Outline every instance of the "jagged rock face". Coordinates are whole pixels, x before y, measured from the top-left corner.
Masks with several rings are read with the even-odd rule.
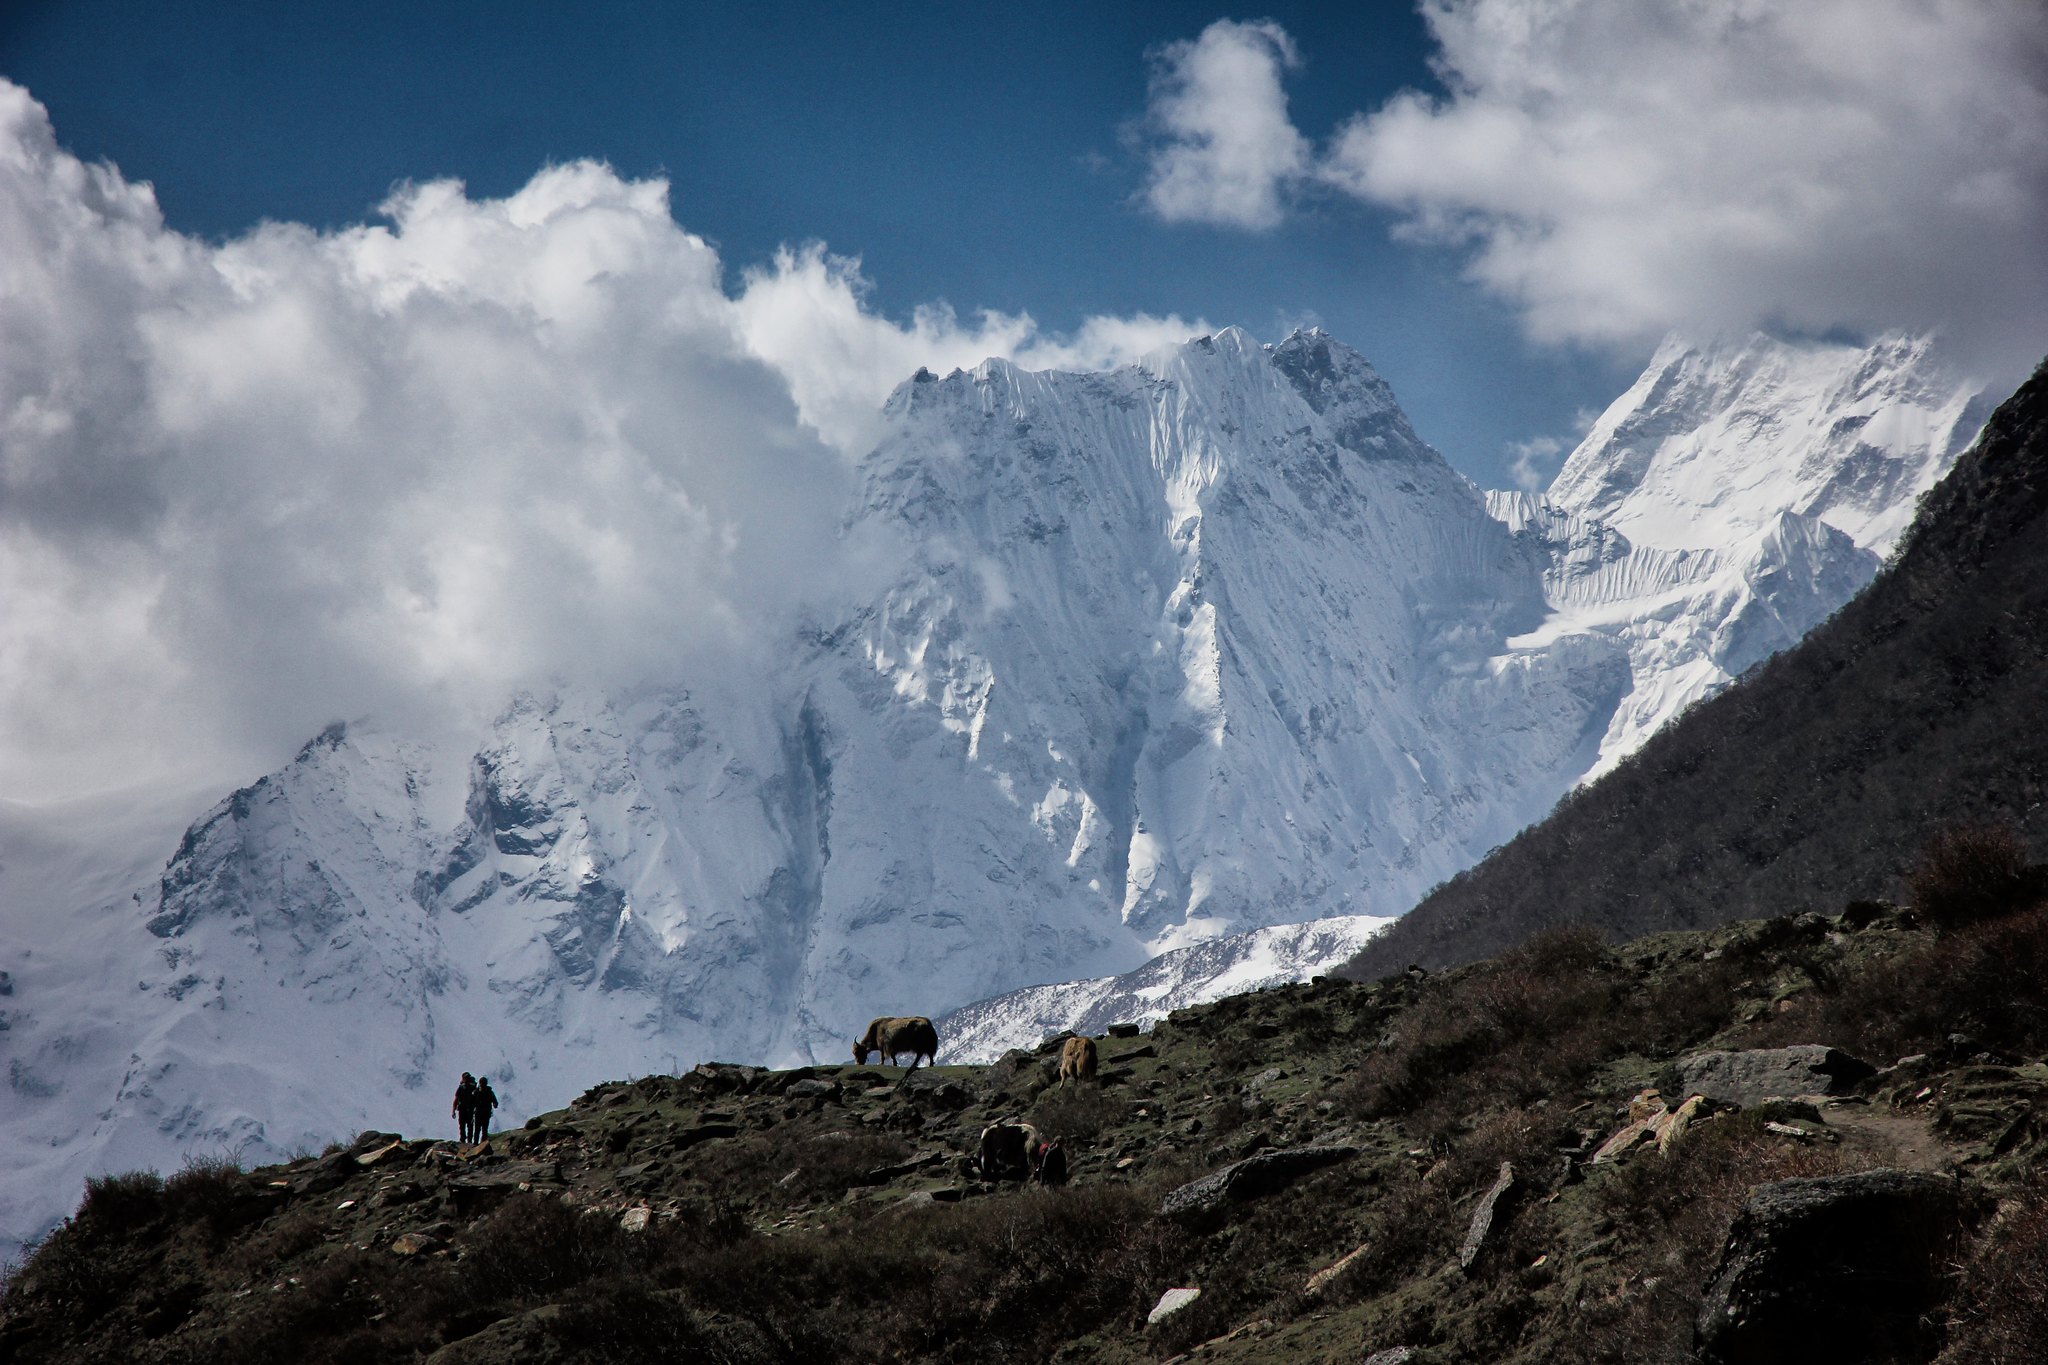
[[[46,1086],[26,1139],[81,1163],[199,1141],[275,1156],[302,1136],[431,1122],[460,1070],[488,1071],[515,1118],[596,1079],[720,1056],[781,1063],[837,1057],[874,1014],[933,1014],[1037,983],[1116,978],[1171,950],[1170,966],[1079,1003],[1055,989],[1006,1015],[1020,1032],[1141,1001],[1169,1008],[1324,961],[1544,811],[1582,775],[1833,608],[1875,560],[1813,510],[1762,517],[1735,540],[1667,547],[1560,499],[1484,496],[1419,439],[1370,365],[1319,331],[1263,347],[1233,329],[1106,375],[1031,373],[1001,361],[900,386],[846,524],[909,548],[889,587],[850,609],[821,609],[761,671],[685,677],[611,692],[569,688],[517,697],[467,752],[430,752],[368,724],[337,728],[194,824],[156,888],[110,931],[142,986],[111,1004],[89,1050],[19,1027]],[[1330,933],[1274,928],[1341,916]]]

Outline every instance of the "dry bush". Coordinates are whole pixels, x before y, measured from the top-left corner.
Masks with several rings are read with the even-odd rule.
[[[783,1358],[760,1333],[720,1327],[689,1309],[677,1293],[657,1291],[639,1279],[600,1280],[581,1286],[562,1300],[560,1311],[544,1320],[541,1328],[563,1365],[580,1362],[602,1365],[765,1365]]]
[[[459,1266],[465,1290],[474,1299],[527,1301],[541,1298],[599,1276],[616,1275],[632,1267],[642,1250],[613,1217],[578,1209],[557,1196],[537,1193],[514,1195],[470,1230]]]
[[[735,1197],[764,1197],[794,1170],[797,1175],[790,1185],[800,1194],[833,1196],[858,1183],[870,1172],[905,1160],[916,1150],[912,1144],[899,1137],[876,1132],[818,1132],[794,1141],[764,1139],[707,1145],[693,1152],[693,1174],[707,1187],[724,1191]]]
[[[1093,1084],[1085,1083],[1065,1090],[1054,1088],[1041,1093],[1029,1114],[1029,1119],[1048,1139],[1061,1138],[1080,1144],[1091,1142],[1104,1130],[1126,1121],[1130,1107]]]
[[[1877,1062],[1943,1047],[1951,1034],[1961,1033],[1996,1051],[2028,1053],[2048,1048],[2048,904],[1959,927],[1940,938],[1843,976],[1830,991],[1812,993],[1758,1034],[1758,1042],[1812,1041],[1841,1046]]]
[[[1184,1263],[1185,1233],[1151,1216],[1157,1194],[1124,1187],[1081,1187],[880,1215],[851,1225],[703,1250],[671,1270],[695,1309],[750,1322],[788,1358],[894,1362],[909,1359],[1046,1359],[1059,1343],[1109,1324],[1130,1325]]]
[[[1334,1097],[1342,1108],[1369,1118],[1424,1112],[1428,1125],[1441,1129],[1480,1109],[1501,1103],[1524,1104],[1560,1092],[1628,1041],[1614,1026],[1626,1022],[1612,961],[1593,930],[1577,927],[1541,932],[1499,961],[1424,983],[1416,1000],[1398,1018],[1389,1044],[1367,1054]]]
[[[149,1225],[163,1212],[164,1181],[156,1171],[132,1171],[88,1178],[85,1183],[85,1195],[74,1221],[92,1230],[95,1235],[122,1234]]]
[[[2032,883],[2028,875],[2025,844],[2017,832],[2007,825],[1956,826],[1937,833],[1926,845],[1906,880],[1909,902],[1913,909],[1939,928],[1952,929],[2017,909],[2027,899]]]
[[[1939,1358],[1939,1365],[2019,1365],[2040,1360],[2048,1344],[2048,1188],[2038,1182],[2004,1212],[1963,1265],[1949,1315],[1949,1343]]]

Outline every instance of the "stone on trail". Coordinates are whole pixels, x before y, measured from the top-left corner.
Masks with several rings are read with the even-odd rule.
[[[1815,1044],[1772,1049],[1702,1052],[1682,1059],[1676,1064],[1684,1094],[1701,1094],[1719,1103],[1751,1108],[1769,1099],[1817,1094],[1832,1095],[1845,1093],[1877,1072],[1875,1067],[1835,1048]]]

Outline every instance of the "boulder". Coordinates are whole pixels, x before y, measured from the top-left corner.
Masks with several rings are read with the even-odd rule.
[[[1146,1322],[1147,1327],[1152,1326],[1196,1300],[1202,1294],[1198,1287],[1177,1287],[1166,1289],[1148,1316]]]
[[[1163,1216],[1212,1210],[1226,1203],[1251,1199],[1276,1191],[1313,1170],[1356,1155],[1358,1148],[1351,1146],[1314,1146],[1264,1152],[1248,1157],[1169,1192],[1159,1208]]]
[[[1483,1249],[1492,1229],[1501,1204],[1516,1188],[1516,1176],[1512,1162],[1502,1161],[1496,1180],[1476,1207],[1460,1250],[1458,1262],[1461,1269],[1468,1271]]]
[[[1681,1083],[1677,1093],[1704,1095],[1714,1102],[1748,1108],[1772,1098],[1817,1094],[1832,1095],[1845,1093],[1876,1073],[1875,1067],[1837,1049],[1821,1045],[1806,1045],[1772,1049],[1702,1052],[1682,1059],[1675,1065]]]
[[[1928,1325],[1947,1292],[1946,1275],[1959,1258],[1960,1244],[1984,1210],[1983,1196],[1950,1177],[1924,1172],[1881,1169],[1842,1175],[1780,1181],[1752,1189],[1737,1217],[1716,1274],[1705,1293],[1695,1324],[1695,1346],[1702,1365],[1792,1365],[1821,1360],[1928,1359],[1939,1344]]]

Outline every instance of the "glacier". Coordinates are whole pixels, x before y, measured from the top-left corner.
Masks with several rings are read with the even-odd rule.
[[[1320,968],[1629,751],[1658,725],[1820,621],[1872,576],[1919,495],[1973,435],[1982,404],[1923,341],[1891,337],[1870,348],[1669,342],[1541,493],[1485,493],[1423,442],[1368,362],[1319,330],[1265,345],[1232,328],[1105,374],[1032,372],[998,358],[943,376],[921,370],[891,395],[842,531],[902,547],[886,589],[854,603],[818,603],[760,666],[679,665],[673,677],[626,687],[534,685],[467,744],[430,744],[367,720],[338,724],[197,819],[165,799],[113,814],[6,807],[0,881],[21,931],[0,978],[0,1040],[11,1089],[0,1156],[0,1237],[27,1238],[70,1206],[85,1173],[224,1151],[265,1160],[365,1127],[436,1131],[456,1072],[489,1073],[512,1123],[595,1082],[722,1057],[779,1064],[838,1059],[870,1015],[958,1011],[952,1055],[984,1054],[1050,1029],[1142,1016]]]

